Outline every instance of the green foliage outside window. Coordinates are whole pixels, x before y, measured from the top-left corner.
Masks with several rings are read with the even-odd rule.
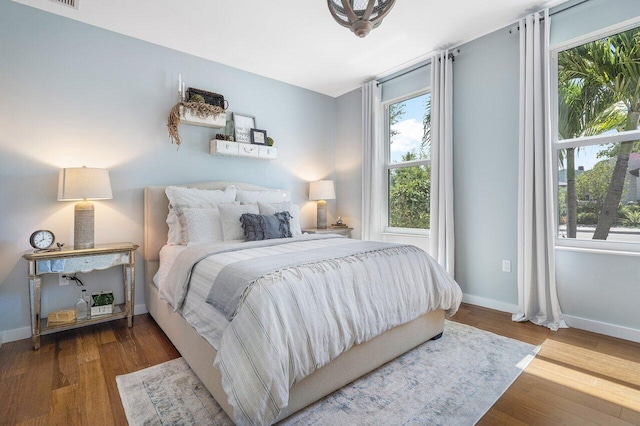
[[[426,165],[414,166],[391,169],[389,177],[389,226],[394,227],[424,229],[428,229],[430,224],[430,211],[431,167]],[[403,156],[403,161],[409,161],[417,159],[415,152],[410,152]]]
[[[424,229],[430,229],[430,211],[431,165],[423,163],[390,168],[388,179],[389,184],[388,203],[388,226],[401,228]],[[393,164],[400,164],[420,160],[426,160],[430,157],[431,139],[430,125],[431,115],[431,95],[427,93],[406,101],[394,103],[389,106],[389,121],[390,125],[389,144],[393,146],[394,138],[400,135],[395,125],[404,119],[407,109],[412,109],[404,102],[411,101],[419,101],[422,116],[420,120],[422,125],[423,133],[418,146],[401,155],[401,159]],[[414,110],[412,119],[416,119]]]
[[[563,51],[558,54],[558,139],[567,139],[609,134],[638,129],[640,114],[640,28],[635,28]],[[640,152],[640,140],[624,140],[617,143],[605,143],[596,157],[607,159],[598,163],[591,169],[577,177],[574,163],[575,157],[584,147],[569,148],[559,151],[560,160],[566,167],[567,188],[559,188],[559,210],[561,222],[566,224],[568,238],[575,238],[578,225],[596,225],[592,239],[606,240],[613,226],[638,228],[637,202],[627,206],[623,201],[628,186],[630,153]]]

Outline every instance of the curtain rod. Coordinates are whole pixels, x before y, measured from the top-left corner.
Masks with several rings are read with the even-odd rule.
[[[377,84],[378,87],[382,84],[393,80],[415,71],[426,67],[431,64],[431,60],[428,61],[428,62],[410,69],[405,71],[401,73],[385,79],[381,79]]]
[[[410,69],[399,74],[386,79],[383,79],[377,83],[377,86],[403,76],[410,73],[425,67],[431,64],[431,59],[428,62]],[[583,0],[579,2],[572,5],[549,14],[550,17],[555,15],[566,11],[590,1],[591,0]],[[460,49],[455,49],[453,53],[449,53],[448,58],[449,59],[455,60],[455,56],[460,53]],[[508,32],[512,33],[514,29],[519,30],[519,26],[515,27],[517,28],[512,27]],[[544,21],[544,16],[539,19]]]
[[[431,64],[433,60],[429,60],[428,62],[405,71],[397,75],[395,75],[386,79],[383,79],[377,83],[377,87],[384,83],[386,83],[395,79],[403,76],[425,67]],[[447,58],[455,62],[455,57],[460,53],[460,49],[457,48],[452,50],[452,51],[448,53]]]
[[[549,14],[549,17],[562,13],[571,9],[577,6],[579,6],[591,0],[583,0],[579,2],[567,7],[563,9],[561,9]],[[510,28],[509,31],[510,34],[520,30],[520,26],[516,22],[516,25]],[[540,17],[540,21],[544,21],[544,16]]]

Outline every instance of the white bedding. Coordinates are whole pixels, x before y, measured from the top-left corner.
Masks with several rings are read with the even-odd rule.
[[[205,301],[209,291],[211,283],[201,280],[193,283],[181,309],[180,312],[185,319],[214,349],[218,350],[224,329],[228,326],[229,322],[221,312]],[[174,292],[170,290],[176,288],[167,282],[169,272],[179,254],[188,249],[188,246],[180,245],[164,245],[160,252],[160,266],[153,280],[162,298],[171,303],[174,299]],[[220,245],[238,242],[219,242]]]
[[[336,239],[331,239],[288,244],[283,246],[267,247],[239,252],[225,253],[215,256],[195,270],[191,283],[183,304],[179,311],[188,323],[217,350],[219,349],[222,335],[229,322],[221,312],[205,301],[213,281],[222,268],[228,264],[239,260],[298,251],[304,244],[314,248],[320,248],[342,243]],[[176,300],[175,295],[178,289],[178,284],[167,281],[169,273],[178,255],[189,248],[202,247],[197,245],[164,245],[160,251],[160,262],[158,271],[154,277],[153,281],[163,299],[167,300],[171,306],[175,306]],[[238,243],[242,240],[233,240],[206,245],[211,248]],[[356,240],[342,239],[346,243],[358,241]]]
[[[408,322],[431,310],[442,309],[453,315],[463,298],[460,288],[435,261],[419,249],[403,247],[386,251],[286,269],[259,279],[243,300],[243,304],[233,321],[227,322],[223,314],[204,301],[215,277],[225,265],[241,260],[341,244],[350,244],[358,241],[342,238],[315,240],[303,236],[288,244],[215,254],[200,262],[191,275],[190,286],[180,310],[187,321],[219,351],[214,366],[221,369],[223,386],[234,409],[236,424],[270,424],[287,404],[289,387],[355,345],[367,341],[389,329]],[[179,280],[170,279],[160,285],[169,303],[180,306],[181,301],[174,296],[181,293]],[[174,269],[189,267],[180,263],[189,253],[184,253],[175,263]],[[202,252],[206,249],[200,246],[190,249]]]

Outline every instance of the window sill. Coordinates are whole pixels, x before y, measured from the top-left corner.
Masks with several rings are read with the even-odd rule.
[[[412,237],[425,238],[429,238],[430,235],[429,230],[420,230],[405,228],[392,228],[388,229],[385,229],[382,233],[383,236],[393,236]]]
[[[605,241],[579,240],[556,238],[555,241],[555,249],[561,251],[570,251],[600,254],[631,256],[640,256],[640,244],[636,243],[609,242]]]

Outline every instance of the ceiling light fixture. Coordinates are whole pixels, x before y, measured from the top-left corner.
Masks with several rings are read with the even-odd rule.
[[[358,37],[363,38],[374,28],[376,28],[381,24],[382,20],[389,12],[395,4],[395,0],[327,0],[328,6],[334,19],[341,25],[351,29]]]

